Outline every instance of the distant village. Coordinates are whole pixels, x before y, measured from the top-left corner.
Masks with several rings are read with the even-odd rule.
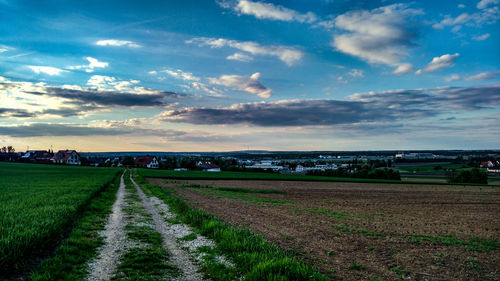
[[[392,168],[394,163],[435,162],[444,161],[467,162],[472,166],[485,169],[490,173],[500,173],[500,153],[480,153],[467,155],[456,153],[437,154],[428,152],[412,152],[382,153],[378,155],[340,153],[336,155],[331,154],[293,153],[244,153],[240,152],[215,154],[187,153],[151,153],[156,155],[134,152],[128,153],[124,152],[118,153],[80,153],[73,149],[60,150],[56,152],[51,149],[47,150],[29,150],[25,152],[16,152],[12,146],[0,148],[0,161],[46,164],[71,165],[76,165],[100,167],[136,167],[154,169],[169,169],[178,171],[193,170],[199,170],[211,172],[218,172],[222,170],[231,171],[262,171],[295,174],[313,174],[319,172],[341,170],[352,173],[367,165],[372,168]]]

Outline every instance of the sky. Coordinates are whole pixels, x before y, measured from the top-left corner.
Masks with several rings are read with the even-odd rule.
[[[75,149],[81,151],[178,151],[295,150],[421,150],[444,149],[500,149],[500,0],[448,1],[391,1],[303,0],[261,1],[249,0],[117,1],[26,1],[0,0],[0,146],[13,145],[18,152],[28,149]]]

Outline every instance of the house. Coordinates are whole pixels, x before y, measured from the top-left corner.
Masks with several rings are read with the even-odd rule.
[[[59,150],[51,159],[52,162],[57,164],[74,165],[81,165],[81,159],[79,154],[74,150]]]
[[[220,167],[217,166],[217,165],[207,162],[204,163],[200,162],[199,164],[198,162],[198,167],[204,171],[213,172],[221,172]]]
[[[487,172],[490,173],[499,173],[500,175],[500,161],[488,161],[492,164],[487,166]]]
[[[22,162],[41,163],[52,163],[51,159],[53,155],[51,152],[43,150],[30,150],[20,157],[20,161]]]
[[[135,166],[138,167],[154,169],[158,169],[159,167],[159,163],[156,157],[155,156],[151,156],[148,155],[144,156],[137,156],[135,159]]]

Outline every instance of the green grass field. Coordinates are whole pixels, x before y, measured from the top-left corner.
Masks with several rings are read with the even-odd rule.
[[[39,255],[45,251],[53,249],[72,225],[92,198],[114,178],[120,170],[105,168],[77,167],[10,163],[0,163],[0,273],[5,274],[23,270],[31,257]]]

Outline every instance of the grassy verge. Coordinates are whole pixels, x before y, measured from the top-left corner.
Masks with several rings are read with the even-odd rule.
[[[77,221],[73,229],[67,238],[56,251],[54,255],[43,262],[29,276],[31,280],[85,280],[87,273],[87,262],[97,255],[97,248],[103,244],[103,238],[99,235],[99,231],[103,230],[116,197],[116,193],[119,187],[120,180],[117,174],[114,180],[109,184],[93,199]]]
[[[215,241],[217,245],[213,250],[215,254],[227,256],[233,261],[240,276],[245,280],[329,280],[319,273],[315,268],[294,259],[276,246],[265,241],[264,237],[254,234],[247,229],[235,228],[228,225],[224,222],[216,217],[205,212],[190,207],[183,199],[176,197],[172,191],[147,183],[140,174],[135,173],[134,178],[138,184],[152,194],[157,197],[165,201],[181,221],[193,227],[201,234]]]
[[[268,180],[291,181],[308,181],[331,182],[348,182],[371,183],[400,184],[420,184],[427,185],[431,184],[436,185],[465,185],[462,183],[424,182],[396,180],[371,179],[357,178],[332,177],[304,175],[293,175],[273,173],[245,172],[231,172],[227,171],[219,172],[191,171],[156,170],[148,169],[138,169],[140,173],[143,177],[158,178],[202,180]],[[484,184],[473,184],[467,183],[468,186],[489,186]],[[488,185],[491,187],[494,185]]]
[[[126,187],[128,193],[125,199],[128,205],[124,210],[130,221],[125,228],[127,236],[127,240],[130,241],[133,246],[127,249],[121,258],[117,267],[117,271],[111,280],[135,280],[150,281],[163,280],[179,275],[179,270],[168,263],[169,254],[162,246],[162,237],[153,227],[153,221],[150,215],[145,211],[137,192],[130,181],[128,172],[124,175]]]

